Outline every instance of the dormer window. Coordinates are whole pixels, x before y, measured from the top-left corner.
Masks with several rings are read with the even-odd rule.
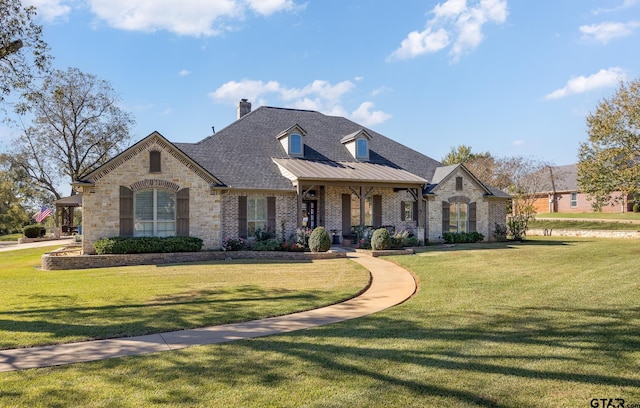
[[[369,142],[372,139],[368,132],[364,129],[353,133],[344,137],[341,142],[347,149],[356,160],[361,160],[368,161],[370,157]]]
[[[303,152],[302,147],[302,137],[300,134],[294,133],[289,136],[289,154],[292,155],[302,155]]]
[[[361,138],[356,140],[356,158],[366,160],[369,158],[368,140]]]
[[[295,125],[279,134],[277,137],[288,156],[295,157],[304,157],[304,137],[306,132],[299,125]]]

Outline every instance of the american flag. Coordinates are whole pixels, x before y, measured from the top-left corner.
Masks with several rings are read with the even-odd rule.
[[[52,213],[52,209],[49,207],[45,205],[43,205],[39,211],[38,211],[33,217],[37,223],[41,222],[48,216]]]

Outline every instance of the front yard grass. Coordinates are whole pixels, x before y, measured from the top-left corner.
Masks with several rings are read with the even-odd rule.
[[[363,290],[369,283],[368,271],[356,264],[343,259],[308,262],[228,261],[216,262],[61,271],[44,271],[39,269],[40,257],[47,249],[35,249],[4,252],[0,257],[0,349],[23,347],[105,338],[130,336],[258,319],[331,304],[353,296]]]
[[[521,244],[466,244],[449,247],[429,247],[418,255],[389,258],[415,273],[419,281],[419,292],[405,303],[370,316],[303,331],[212,346],[194,347],[180,351],[0,374],[0,404],[11,406],[82,406],[105,407],[167,406],[400,407],[444,406],[475,407],[591,407],[593,399],[624,399],[627,406],[640,403],[640,276],[638,269],[640,242],[635,240],[536,237]]]
[[[565,220],[547,219],[536,219],[529,222],[529,228],[548,229],[560,229],[583,230],[602,230],[625,231],[635,231],[640,230],[640,224],[621,221],[588,220],[586,219]]]

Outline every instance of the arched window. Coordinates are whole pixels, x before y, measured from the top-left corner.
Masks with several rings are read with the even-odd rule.
[[[176,194],[171,191],[155,188],[138,191],[134,193],[134,236],[154,236],[163,237],[176,235]]]

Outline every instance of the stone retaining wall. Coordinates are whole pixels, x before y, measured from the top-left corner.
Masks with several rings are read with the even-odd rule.
[[[56,256],[55,252],[45,253],[42,257],[42,270],[57,270],[80,269],[99,268],[119,266],[150,265],[191,262],[200,262],[230,259],[255,259],[296,260],[310,260],[323,259],[346,258],[346,253],[329,251],[323,253],[264,251],[232,251],[228,252],[216,251],[203,251],[199,252],[169,253],[102,255]]]
[[[526,235],[533,236],[548,236],[571,237],[581,237],[604,238],[640,238],[640,231],[626,230],[580,230],[558,229],[529,229]]]

